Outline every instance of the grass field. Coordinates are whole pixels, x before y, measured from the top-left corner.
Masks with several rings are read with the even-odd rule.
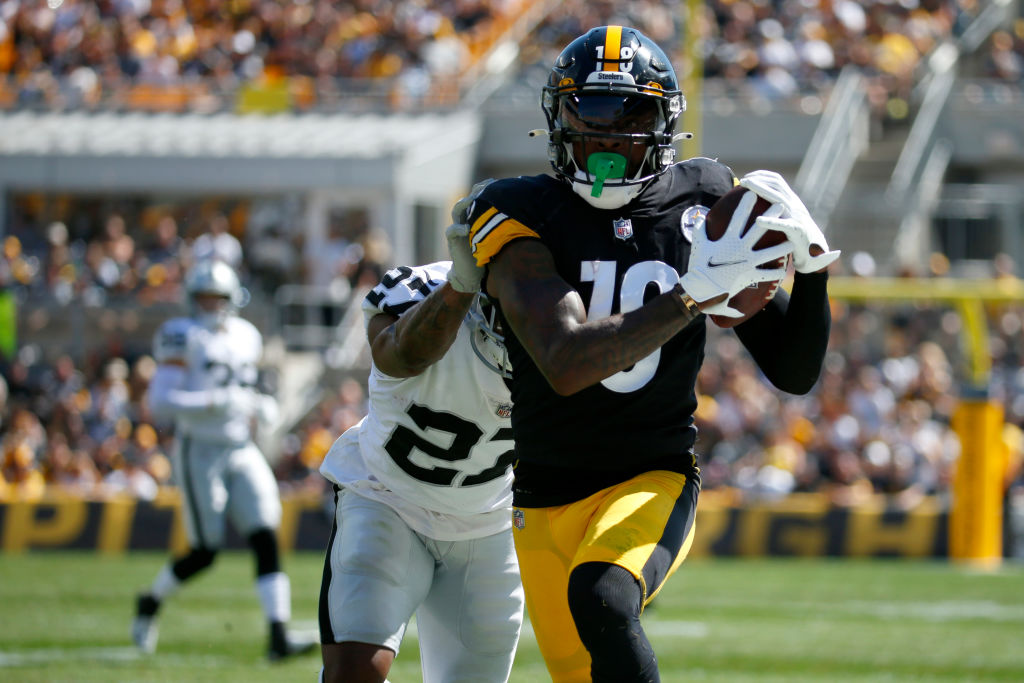
[[[1024,566],[1009,565],[995,572],[977,572],[941,563],[898,561],[692,560],[672,579],[644,620],[660,659],[663,682],[688,681],[1024,681]],[[130,645],[129,628],[135,591],[147,584],[163,561],[164,555],[139,553],[116,558],[74,553],[0,554],[0,681],[22,682],[207,681],[316,681],[318,655],[271,666],[264,658],[265,628],[254,591],[249,556],[239,553],[225,553],[212,570],[185,588],[163,611],[159,652],[141,658]],[[315,553],[296,553],[284,558],[293,583],[294,618],[298,625],[314,629],[322,559]],[[548,680],[529,628],[525,629],[511,681],[525,683]],[[420,681],[415,631],[408,636],[390,677],[393,683]]]

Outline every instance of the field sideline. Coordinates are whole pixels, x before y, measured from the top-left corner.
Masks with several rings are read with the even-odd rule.
[[[680,681],[1024,681],[1024,567],[1012,563],[995,572],[979,572],[938,562],[745,559],[741,560],[692,560],[672,579],[644,620],[659,655],[664,683]],[[264,660],[265,630],[252,584],[252,569],[248,553],[225,553],[212,570],[192,584],[164,608],[159,651],[153,657],[141,658],[130,645],[129,628],[135,592],[149,581],[166,556],[147,552],[107,558],[94,553],[58,552],[0,556],[0,681],[34,682],[241,681],[316,681],[318,655],[272,666]],[[294,618],[297,625],[314,629],[322,558],[316,553],[286,554],[284,563],[293,581]],[[528,626],[522,639],[511,682],[530,683],[548,680]],[[393,683],[420,681],[414,629],[389,678]]]

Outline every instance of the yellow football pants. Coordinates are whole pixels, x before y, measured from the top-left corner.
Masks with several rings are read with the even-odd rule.
[[[641,584],[645,606],[652,600],[666,580],[684,560],[692,544],[699,478],[667,471],[645,473],[571,504],[545,508],[517,508],[514,536],[530,618],[538,644],[554,683],[590,682],[591,659],[579,637],[569,609],[567,596],[569,577],[574,567],[590,561],[615,564],[629,571]]]

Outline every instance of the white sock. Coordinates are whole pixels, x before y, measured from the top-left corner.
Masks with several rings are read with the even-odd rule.
[[[264,612],[269,621],[287,623],[290,619],[290,583],[286,574],[282,572],[276,572],[258,577],[257,589]]]
[[[151,595],[158,601],[162,601],[177,592],[181,585],[180,581],[174,574],[170,564],[163,567],[155,579],[150,589]]]

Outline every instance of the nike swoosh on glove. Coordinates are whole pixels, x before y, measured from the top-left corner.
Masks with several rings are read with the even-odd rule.
[[[796,271],[802,273],[811,273],[819,271],[834,262],[841,254],[840,250],[831,251],[823,233],[811,216],[805,205],[780,174],[765,170],[757,170],[742,177],[738,183],[774,205],[781,205],[782,211],[770,210],[756,220],[755,224],[783,232],[793,244],[793,264]],[[811,247],[816,247],[822,251],[816,255],[811,254]]]
[[[780,280],[785,274],[785,268],[758,268],[792,252],[793,246],[788,240],[772,247],[754,250],[754,246],[767,230],[755,223],[745,235],[741,234],[748,220],[757,198],[752,192],[747,192],[740,200],[723,235],[717,240],[712,241],[707,236],[704,221],[695,226],[687,272],[678,280],[684,289],[698,304],[728,293],[726,300],[702,309],[703,313],[733,317],[743,317],[743,313],[728,306],[728,300],[747,287],[756,283]]]

